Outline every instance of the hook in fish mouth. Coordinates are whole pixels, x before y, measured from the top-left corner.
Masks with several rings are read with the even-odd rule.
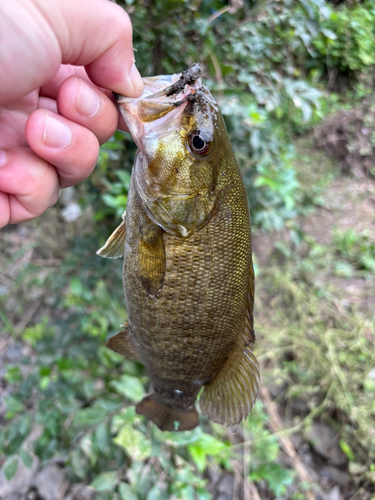
[[[201,71],[199,63],[195,63],[189,68],[181,73],[179,80],[168,87],[162,90],[157,93],[147,97],[147,98],[168,97],[181,93],[184,89],[186,85],[192,85],[199,79],[201,75]]]
[[[201,74],[201,69],[199,63],[194,63],[191,67],[181,73],[181,75],[178,81],[154,94],[149,95],[144,99],[152,99],[162,97],[168,97],[176,95],[180,93],[185,89],[186,85],[192,85],[200,78]],[[195,100],[194,93],[191,93],[185,98],[180,101],[173,103],[176,107],[184,103],[189,100],[190,101]],[[120,94],[113,92],[113,95],[116,101],[117,101],[125,97]]]

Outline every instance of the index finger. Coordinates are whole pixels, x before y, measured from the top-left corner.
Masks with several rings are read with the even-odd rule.
[[[15,2],[11,0],[0,1],[0,45],[8,46],[3,56],[2,65],[5,70],[0,73],[0,104],[14,101],[46,83],[57,73],[61,63],[85,67],[90,78],[95,84],[121,94],[136,97],[142,93],[143,83],[134,63],[134,57],[132,45],[132,29],[129,17],[122,8],[107,0],[67,0],[51,4],[50,0],[35,0],[27,2]]]
[[[76,96],[72,95],[72,89],[70,89],[70,94],[67,95],[64,88],[63,96],[61,96],[60,89],[65,81],[72,76],[78,76],[91,84],[92,83],[87,74],[84,67],[79,67],[71,65],[61,65],[56,75],[48,82],[40,88],[40,97],[47,97],[56,100],[67,99],[69,96],[69,101],[73,102]],[[119,108],[111,91],[103,88],[98,88],[102,92],[111,100],[117,111],[118,119],[118,124],[117,128],[124,131],[129,131],[120,112]],[[73,119],[64,112],[63,112],[60,105],[59,111],[62,115],[70,119]]]

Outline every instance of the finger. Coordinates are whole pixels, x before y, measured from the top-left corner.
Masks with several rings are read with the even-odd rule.
[[[34,89],[40,87],[56,74],[61,63],[85,66],[89,77],[97,85],[131,97],[136,97],[142,92],[143,84],[140,76],[135,66],[132,45],[132,30],[129,18],[123,9],[115,4],[106,0],[68,0],[54,3],[52,9],[50,0],[36,0],[25,2],[0,2],[0,46],[6,46],[7,50],[2,55],[2,68],[6,70],[0,72],[1,104],[14,101]]]
[[[16,147],[27,147],[27,143],[24,132],[26,122],[30,114],[37,108],[38,100],[38,93],[35,91],[25,96],[17,102],[11,103],[0,109],[0,139],[1,147],[5,149],[10,149]]]
[[[56,167],[59,177],[61,187],[67,187],[78,183],[88,177],[95,166],[99,151],[99,144],[95,135],[88,129],[63,117],[46,110],[39,109],[30,115],[26,125],[26,138],[32,150],[42,158]]]
[[[57,201],[59,192],[59,182],[57,173],[55,168],[39,157],[28,148],[16,148],[5,151],[5,162],[0,168],[0,227],[4,227],[7,223],[16,223],[34,218],[38,216]]]
[[[40,92],[41,96],[49,97],[56,100],[60,89],[65,80],[73,76],[81,77],[84,81],[91,83],[89,78],[84,68],[70,65],[61,65],[57,74],[47,83],[41,87]],[[129,131],[129,130],[122,117],[112,92],[103,88],[98,89],[107,96],[109,100],[113,103],[117,111],[117,117],[118,121],[117,128],[124,131]],[[45,108],[57,112],[56,110],[49,107]],[[42,108],[46,106],[38,106]]]
[[[61,86],[65,80],[73,76],[76,76],[86,81],[91,83],[89,78],[84,67],[80,66],[76,66],[65,64],[61,65],[58,71],[55,76],[41,87],[39,94],[40,96],[49,97],[56,100]],[[114,102],[113,94],[112,91],[106,89],[101,87],[98,87],[106,96]]]
[[[38,104],[38,108],[41,109],[45,109],[57,114],[58,112],[57,104],[56,100],[46,97],[39,97]]]
[[[59,92],[57,102],[59,113],[66,118],[85,127],[95,134],[101,144],[106,141],[112,136],[116,129],[118,124],[118,113],[113,102],[94,85],[78,77],[72,76],[64,81]]]
[[[57,73],[47,82],[41,86],[39,95],[52,98],[56,100],[61,86],[66,79],[72,76],[76,76],[81,78],[87,81],[91,81],[88,76],[84,67],[80,66],[75,66],[68,64],[62,64]]]

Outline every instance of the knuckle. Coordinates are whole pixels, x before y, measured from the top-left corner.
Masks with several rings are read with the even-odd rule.
[[[115,14],[119,23],[121,26],[121,30],[126,30],[128,33],[130,30],[130,35],[132,32],[132,24],[129,16],[125,10],[123,8],[116,4],[112,3],[112,8],[116,10]]]

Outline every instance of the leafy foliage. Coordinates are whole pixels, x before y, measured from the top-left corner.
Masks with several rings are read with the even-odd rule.
[[[288,228],[292,245],[277,241],[275,252],[281,261],[291,259],[284,267],[276,266],[260,270],[260,334],[265,333],[261,356],[271,364],[279,381],[286,384],[285,399],[302,398],[310,412],[296,420],[295,429],[302,429],[328,408],[335,408],[346,417],[340,444],[359,480],[371,481],[374,471],[365,461],[375,454],[373,426],[374,375],[369,369],[375,362],[369,339],[374,323],[348,311],[342,324],[337,320],[335,293],[320,284],[318,277],[325,265],[337,276],[368,277],[374,270],[374,244],[367,233],[337,232],[333,247],[327,248],[306,237],[292,219],[322,201],[321,194],[328,175],[312,167],[307,174],[309,189],[304,188],[295,166],[302,160],[290,139],[307,131],[335,106],[339,106],[341,97],[325,94],[326,75],[333,67],[338,74],[356,70],[354,84],[373,71],[375,11],[371,0],[335,8],[323,0],[249,1],[237,10],[222,0],[126,0],[124,4],[133,21],[137,63],[143,75],[179,72],[195,61],[202,63],[204,79],[219,102],[246,183],[254,226],[267,229]],[[105,341],[126,318],[121,283],[121,266],[94,256],[125,211],[130,174],[135,148],[129,134],[119,132],[101,148],[98,165],[88,183],[78,188],[84,215],[74,228],[57,217],[33,224],[33,240],[8,257],[4,270],[32,251],[29,265],[21,267],[5,292],[1,290],[0,318],[2,334],[11,342],[23,342],[26,352],[21,361],[7,364],[3,378],[7,393],[0,437],[0,456],[6,457],[1,467],[9,480],[15,474],[20,461],[30,467],[35,453],[44,463],[56,456],[65,462],[71,480],[88,482],[97,492],[97,499],[134,500],[192,499],[209,500],[206,473],[211,466],[231,472],[243,459],[243,476],[266,485],[275,497],[285,497],[295,477],[283,463],[277,438],[270,432],[265,409],[258,403],[241,430],[244,439],[238,444],[220,427],[203,420],[201,428],[185,433],[163,433],[136,414],[134,406],[148,390],[148,380],[142,364],[125,360],[104,347]],[[59,263],[43,269],[35,262],[49,258]],[[271,303],[263,302],[262,289],[266,288]],[[355,437],[349,422],[356,427]]]
[[[357,3],[352,7],[344,6],[336,10],[332,10],[329,16],[322,25],[323,29],[319,37],[314,40],[314,45],[325,58],[329,66],[338,67],[343,70],[352,70],[369,71],[375,63],[375,8],[374,3],[370,0],[363,3]]]
[[[369,2],[354,7],[346,6],[336,9],[323,0],[303,0],[245,4],[243,10],[228,9],[224,0],[207,0],[203,2],[169,1],[144,2],[140,0],[127,0],[123,5],[129,11],[134,27],[134,45],[137,50],[137,64],[143,75],[150,75],[180,72],[195,61],[201,62],[205,82],[214,94],[219,103],[226,122],[230,138],[245,179],[254,224],[266,229],[280,229],[301,210],[301,193],[294,166],[295,152],[289,138],[294,134],[299,134],[318,122],[330,108],[323,93],[322,78],[334,68],[344,72],[347,68],[368,72],[374,64],[375,44],[375,12],[373,4]],[[91,181],[94,188],[88,201],[97,205],[96,218],[101,219],[109,215],[119,218],[126,203],[128,178],[135,149],[129,135],[118,134],[102,148],[98,172]],[[164,17],[167,4],[168,18]],[[102,201],[107,207],[100,208]]]
[[[165,15],[164,1],[146,2],[138,0],[125,2],[134,24],[134,44],[137,49],[137,62],[142,74],[149,75],[182,71],[194,61],[200,62],[204,71],[204,79],[218,100],[226,121],[231,141],[244,174],[255,224],[265,228],[282,228],[285,221],[295,216],[298,199],[298,186],[293,165],[294,152],[286,133],[285,120],[291,131],[311,121],[322,93],[306,78],[301,78],[301,60],[313,46],[313,39],[320,31],[319,18],[329,16],[324,2],[315,0],[307,10],[304,1],[279,3],[273,2],[260,7],[253,4],[251,9],[244,8],[235,13],[225,12],[220,16],[214,15],[227,5],[223,1],[213,0],[201,2],[168,1],[168,19]],[[111,157],[105,149],[99,160],[100,171],[108,173],[107,179],[99,185],[95,178],[95,186],[106,189],[100,198],[119,216],[125,200],[127,181],[121,186],[112,179],[116,174],[111,166]],[[124,138],[124,148],[118,148],[115,165],[118,169],[119,161],[128,171],[131,165],[128,153],[132,148],[128,138]],[[99,211],[99,218],[111,212],[107,209]],[[111,141],[110,147],[115,147],[116,142]],[[183,61],[180,54],[185,53]]]
[[[0,454],[8,457],[3,465],[4,472],[9,479],[16,473],[19,460],[31,465],[33,453],[45,463],[57,454],[66,463],[71,481],[87,481],[97,492],[98,498],[154,499],[193,499],[210,500],[203,475],[210,464],[215,463],[227,470],[233,470],[232,462],[237,458],[237,448],[224,433],[221,426],[211,426],[204,420],[202,427],[188,432],[161,432],[135,413],[135,404],[145,395],[148,382],[143,366],[137,362],[129,361],[104,347],[105,339],[114,333],[127,316],[122,302],[121,265],[95,257],[96,238],[81,236],[69,241],[73,248],[62,261],[57,273],[36,275],[32,264],[23,272],[23,279],[14,285],[11,294],[28,293],[35,287],[42,287],[47,295],[54,298],[50,304],[54,311],[53,318],[41,317],[39,322],[16,335],[22,337],[30,354],[22,360],[22,364],[8,364],[5,378],[12,393],[6,397],[5,425],[0,431]],[[261,468],[267,461],[268,450],[272,450],[272,461],[277,462],[280,450],[276,440],[267,429],[264,410],[258,404],[246,425],[246,440],[251,441],[261,436],[266,444],[252,450],[252,457]],[[269,483],[272,490],[284,468],[279,465],[271,468],[263,479]],[[2,313],[9,316],[10,312],[5,308]]]
[[[368,270],[374,273],[375,271],[375,244],[370,240],[366,231],[364,231],[359,234],[351,229],[343,232],[336,231],[334,239],[337,246],[338,253],[358,268]]]

